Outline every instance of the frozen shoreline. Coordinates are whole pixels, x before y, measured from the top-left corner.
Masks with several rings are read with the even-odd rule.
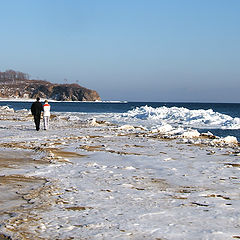
[[[36,239],[66,239],[72,237],[76,239],[190,239],[232,239],[240,236],[239,225],[239,182],[240,152],[239,145],[220,141],[210,144],[214,140],[209,136],[195,136],[189,134],[181,138],[165,138],[158,132],[149,132],[148,130],[126,125],[121,126],[96,119],[87,114],[80,119],[57,115],[51,122],[51,130],[36,132],[33,125],[32,118],[26,111],[11,112],[6,110],[1,119],[0,133],[2,137],[0,141],[0,147],[2,151],[19,151],[31,153],[31,164],[12,164],[11,167],[1,167],[1,176],[7,176],[20,175],[26,178],[45,179],[44,183],[30,191],[20,207],[9,209],[1,221],[0,233],[10,236],[14,239],[21,239],[23,235]]]

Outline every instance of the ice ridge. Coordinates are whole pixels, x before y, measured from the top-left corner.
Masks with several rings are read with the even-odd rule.
[[[156,124],[170,124],[173,126],[181,125],[182,126],[201,128],[206,128],[229,129],[240,129],[240,118],[232,118],[231,116],[217,112],[215,112],[211,109],[206,110],[202,109],[196,110],[191,110],[186,108],[180,107],[171,107],[169,108],[164,106],[162,107],[155,108],[147,106],[141,106],[143,107],[138,107],[123,114],[122,117],[127,118],[130,120],[143,120],[149,123]]]

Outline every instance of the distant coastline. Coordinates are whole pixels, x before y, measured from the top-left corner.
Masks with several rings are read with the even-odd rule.
[[[81,86],[79,84],[73,83],[58,84],[54,83],[44,80],[38,80],[30,79],[28,74],[13,70],[7,70],[4,72],[0,72],[0,97],[3,98],[26,99],[36,99],[36,97],[47,99],[51,99],[59,101],[101,101],[99,94],[94,90],[89,89]]]
[[[48,99],[46,98],[49,102],[63,102],[65,103],[70,102],[79,103],[77,102],[82,103],[128,103],[128,101],[112,100],[104,100],[88,101],[70,101],[72,100],[66,101],[60,101],[52,99]],[[0,102],[33,102],[36,100],[32,98],[30,99],[29,97],[28,99],[22,98],[0,98]],[[40,101],[46,100],[45,99],[45,98],[41,98],[41,99]]]

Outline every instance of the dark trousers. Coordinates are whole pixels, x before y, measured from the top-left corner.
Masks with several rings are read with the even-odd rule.
[[[39,130],[40,126],[40,115],[34,115],[34,120],[37,132]]]

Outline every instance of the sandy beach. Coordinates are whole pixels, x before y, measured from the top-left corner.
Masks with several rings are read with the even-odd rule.
[[[0,239],[37,239],[152,239],[156,240],[189,239],[240,239],[240,193],[239,188],[240,150],[239,143],[204,135],[185,134],[179,137],[164,135],[160,132],[152,132],[140,127],[125,125],[120,125],[94,118],[90,115],[84,115],[80,118],[65,114],[55,113],[52,117],[49,131],[35,131],[32,117],[27,110],[16,111],[6,108],[1,110],[0,145],[0,165],[1,169],[0,178]]]

